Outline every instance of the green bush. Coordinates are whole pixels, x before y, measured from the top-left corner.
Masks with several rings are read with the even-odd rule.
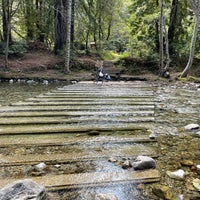
[[[25,43],[21,42],[13,42],[9,47],[9,48],[8,52],[9,56],[20,56],[27,52],[27,45]],[[5,54],[6,50],[6,44],[5,42],[1,42],[0,45],[0,54]]]

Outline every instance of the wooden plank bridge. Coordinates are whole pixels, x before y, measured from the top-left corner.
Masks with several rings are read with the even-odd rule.
[[[122,162],[125,159],[133,159],[139,155],[147,155],[155,158],[158,156],[157,152],[156,139],[150,139],[148,130],[155,124],[154,113],[154,92],[152,86],[144,82],[119,82],[114,83],[110,82],[103,85],[97,85],[91,82],[80,82],[80,83],[63,87],[53,91],[19,102],[13,103],[9,106],[1,106],[0,111],[0,185],[1,188],[12,181],[25,178],[31,178],[39,183],[43,184],[50,190],[57,190],[69,188],[78,188],[82,187],[107,185],[115,183],[120,184],[128,183],[149,182],[159,181],[160,177],[159,171],[156,169],[141,171],[131,171],[125,170],[120,166],[115,163],[109,161],[110,157]],[[43,162],[48,166],[41,172],[35,171],[34,166]]]

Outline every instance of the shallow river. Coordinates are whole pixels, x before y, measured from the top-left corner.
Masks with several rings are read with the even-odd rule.
[[[0,105],[8,105],[15,102],[21,101],[28,98],[34,97],[38,95],[43,93],[48,92],[59,87],[61,87],[67,85],[67,83],[59,82],[61,83],[49,83],[51,84],[34,83],[30,84],[26,83],[12,83],[14,84],[8,83],[0,83]]]
[[[160,184],[170,186],[175,199],[192,199],[192,197],[198,197],[199,193],[192,187],[192,180],[200,177],[194,170],[196,165],[200,163],[200,138],[194,137],[192,134],[200,130],[189,132],[184,131],[184,126],[191,123],[200,124],[199,111],[200,113],[200,91],[195,85],[180,85],[173,84],[169,85],[156,87],[155,92],[155,120],[156,124],[154,130],[158,137],[158,145],[160,149],[160,158],[156,161],[161,172],[161,180]],[[67,83],[41,84],[18,84],[0,83],[0,105],[8,105],[11,103],[21,101],[28,98],[37,96],[38,95],[68,84]],[[171,179],[165,174],[167,170],[173,171],[182,168],[187,174],[185,181],[178,181]],[[145,199],[154,200],[161,199],[152,194],[152,190],[153,185],[140,186],[145,189],[141,192],[150,197]],[[134,194],[136,200],[143,200],[143,196],[140,196],[140,191],[136,190],[135,187],[129,187],[126,194],[130,193]],[[184,161],[190,161],[194,164],[191,166],[184,166],[180,164]],[[86,194],[89,191],[82,191],[80,193],[86,195],[82,198],[80,194],[78,199],[85,199],[85,196],[90,197],[90,193]],[[100,188],[105,192],[109,193],[113,191],[112,187],[108,188]],[[116,192],[120,192],[119,188],[115,187]],[[77,196],[73,192],[72,196]],[[121,197],[120,200],[125,198]]]

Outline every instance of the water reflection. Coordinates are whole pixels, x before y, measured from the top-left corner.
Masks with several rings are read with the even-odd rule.
[[[34,97],[42,93],[44,93],[52,90],[57,88],[58,87],[63,86],[68,84],[63,82],[58,83],[60,82],[56,83],[49,83],[48,85],[40,83],[36,84],[18,83],[8,84],[10,83],[0,83],[0,105],[8,105],[13,102],[17,102],[32,97]]]

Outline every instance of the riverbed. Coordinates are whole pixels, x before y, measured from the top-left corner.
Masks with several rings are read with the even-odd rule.
[[[200,179],[200,175],[196,169],[196,165],[200,165],[200,137],[196,134],[200,129],[186,130],[183,127],[189,124],[200,124],[200,120],[199,116],[200,110],[200,92],[199,85],[195,83],[185,83],[175,82],[173,83],[154,83],[155,105],[155,125],[151,130],[158,140],[159,153],[159,157],[156,161],[157,163],[157,167],[160,171],[161,175],[161,179],[160,183],[139,185],[138,188],[140,191],[147,199],[154,200],[161,199],[152,192],[154,187],[159,184],[160,186],[164,185],[169,187],[170,191],[173,195],[172,199],[184,199],[193,200],[200,199],[200,195],[197,189],[193,188],[193,179]],[[35,83],[31,84],[23,83],[0,83],[0,106],[8,105],[11,103],[22,101],[28,98],[34,97],[40,94],[48,92],[64,85],[66,83],[41,84]],[[166,172],[169,171],[175,171],[182,168],[186,174],[184,180],[177,180],[169,177]],[[144,199],[144,197],[138,197],[138,200]]]

